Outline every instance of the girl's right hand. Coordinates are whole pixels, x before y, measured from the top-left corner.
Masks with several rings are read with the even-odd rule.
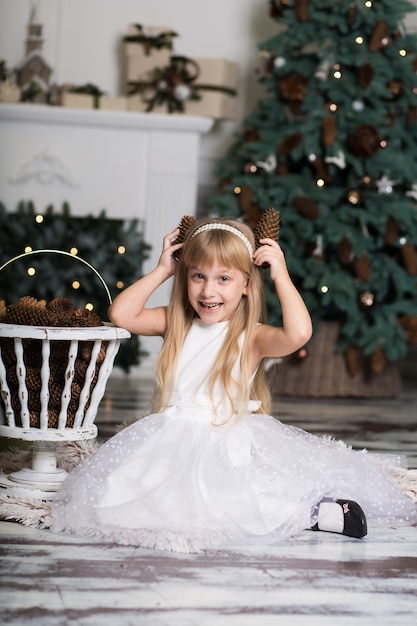
[[[179,236],[179,228],[176,229],[164,237],[163,242],[163,247],[161,255],[158,264],[159,267],[164,268],[168,275],[170,276],[174,274],[177,262],[176,262],[174,257],[174,253],[182,248],[184,244],[182,243],[175,243],[175,239]]]

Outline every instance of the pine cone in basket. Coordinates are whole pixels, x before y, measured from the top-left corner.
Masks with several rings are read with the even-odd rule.
[[[85,308],[80,308],[75,311],[74,316],[74,327],[97,327],[103,325],[100,316],[92,311]]]
[[[59,416],[59,410],[49,408],[48,411],[48,428],[57,428],[58,424]]]
[[[73,317],[75,313],[75,308],[72,302],[69,298],[63,297],[57,297],[51,300],[47,306],[48,313],[50,313],[51,325],[58,326],[74,326]]]
[[[5,366],[7,371],[11,367],[13,367],[16,363],[16,357],[14,347],[14,342],[12,338],[0,338],[1,357]]]
[[[41,404],[39,392],[34,390],[29,390],[28,395],[28,407],[30,414],[30,427],[40,427],[40,420]]]
[[[67,414],[66,427],[73,427],[75,416],[79,406],[79,399],[81,392],[81,386],[75,382],[73,382],[71,388],[71,398],[69,404],[67,408]]]
[[[4,323],[5,322],[6,312],[6,304],[4,300],[0,300],[0,323]]]
[[[22,324],[38,326],[58,326],[84,328],[101,326],[102,322],[97,314],[82,308],[76,310],[72,302],[68,298],[60,297],[55,298],[47,305],[29,296],[25,296],[16,303],[4,308],[5,322],[12,324]],[[50,341],[50,356],[49,360],[50,372],[49,381],[48,428],[57,428],[61,405],[62,394],[65,384],[65,375],[68,363],[69,340],[54,339]],[[28,338],[23,340],[24,361],[26,368],[26,385],[28,393],[28,404],[30,427],[40,428],[41,401],[40,396],[41,384],[40,369],[42,365],[42,340]],[[74,379],[71,386],[71,397],[67,408],[66,427],[72,428],[79,403],[80,394],[85,382],[85,374],[90,361],[94,341],[79,340],[79,352],[75,361]],[[10,389],[12,407],[15,414],[16,425],[21,427],[21,405],[19,399],[18,378],[16,372],[16,358],[13,339],[0,338],[0,345],[2,352],[2,358],[7,371],[7,378]],[[97,361],[93,379],[90,386],[91,393],[97,381],[98,371],[106,353],[107,342],[102,342]]]
[[[6,323],[22,325],[45,326],[49,325],[49,317],[48,312],[44,304],[29,296],[26,296],[19,299],[17,303],[7,306],[5,319]]]
[[[54,409],[59,410],[61,406],[61,397],[64,386],[64,382],[58,381],[54,378],[51,378],[49,384],[49,394],[50,394],[48,407]]]
[[[26,370],[26,386],[29,391],[38,392],[38,397],[42,387],[42,380],[40,375],[39,368],[35,367],[27,367]]]
[[[50,361],[51,365],[56,366],[64,366],[64,371],[67,364],[68,354],[71,342],[68,340],[54,340],[50,342]]]
[[[24,356],[24,360],[26,367],[38,368],[40,370],[42,363],[42,344],[41,340],[33,339],[24,339],[23,342]]]
[[[85,375],[89,364],[89,360],[88,358],[85,360],[76,358],[75,367],[74,380],[83,384],[85,379]]]

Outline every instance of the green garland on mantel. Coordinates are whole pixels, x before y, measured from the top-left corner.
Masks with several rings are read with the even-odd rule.
[[[69,254],[38,254],[20,258],[10,263],[0,271],[0,299],[9,304],[16,302],[23,296],[30,296],[48,301],[58,296],[69,297],[77,308],[91,304],[104,322],[108,319],[109,297],[103,284],[92,269],[69,255],[74,253],[94,268],[101,276],[113,298],[123,289],[141,276],[143,261],[147,258],[150,246],[144,242],[142,223],[137,219],[127,220],[108,218],[103,210],[96,218],[90,215],[84,217],[72,216],[67,202],[63,204],[61,213],[55,213],[52,205],[42,212],[36,210],[33,201],[21,201],[15,212],[8,212],[0,201],[0,265],[30,250],[58,250]],[[141,352],[137,335],[128,340],[122,341],[115,364],[127,372],[140,362]]]

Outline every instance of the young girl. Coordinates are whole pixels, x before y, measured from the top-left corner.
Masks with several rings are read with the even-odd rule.
[[[262,374],[266,357],[282,357],[299,349],[311,338],[311,318],[289,275],[282,250],[274,239],[261,239],[257,250],[252,229],[234,219],[206,219],[191,226],[183,244],[178,242],[178,228],[165,237],[159,263],[155,269],[120,294],[109,308],[111,321],[137,334],[161,336],[165,340],[156,367],[157,406],[154,413],[141,419],[111,438],[85,463],[67,477],[53,504],[53,529],[142,547],[189,552],[215,547],[276,543],[304,529],[331,531],[360,538],[367,534],[367,522],[416,522],[417,506],[392,483],[385,461],[349,449],[345,444],[320,438],[283,424],[270,415],[270,397]],[[265,324],[263,281],[263,266],[267,263],[282,309],[283,327],[275,327]],[[168,307],[145,308],[151,293],[174,274],[171,302]]]

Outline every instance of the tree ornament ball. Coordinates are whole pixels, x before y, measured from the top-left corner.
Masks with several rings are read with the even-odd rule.
[[[356,100],[352,102],[352,109],[356,112],[362,112],[364,108],[364,104],[363,102],[359,100]]]
[[[278,69],[282,68],[286,63],[286,59],[283,57],[276,57],[273,62],[274,67]]]
[[[355,206],[361,203],[362,198],[360,193],[358,189],[353,189],[348,192],[348,193],[347,197],[350,204],[355,205]]]
[[[244,167],[244,173],[249,174],[254,174],[258,172],[258,168],[256,164],[252,162],[248,162]]]
[[[181,102],[184,102],[190,99],[191,95],[191,89],[188,85],[184,84],[179,84],[174,87],[173,93],[175,98],[175,99]]]
[[[359,296],[359,303],[361,308],[365,310],[369,309],[373,307],[375,303],[375,296],[371,291],[367,290],[365,291],[360,293]]]

